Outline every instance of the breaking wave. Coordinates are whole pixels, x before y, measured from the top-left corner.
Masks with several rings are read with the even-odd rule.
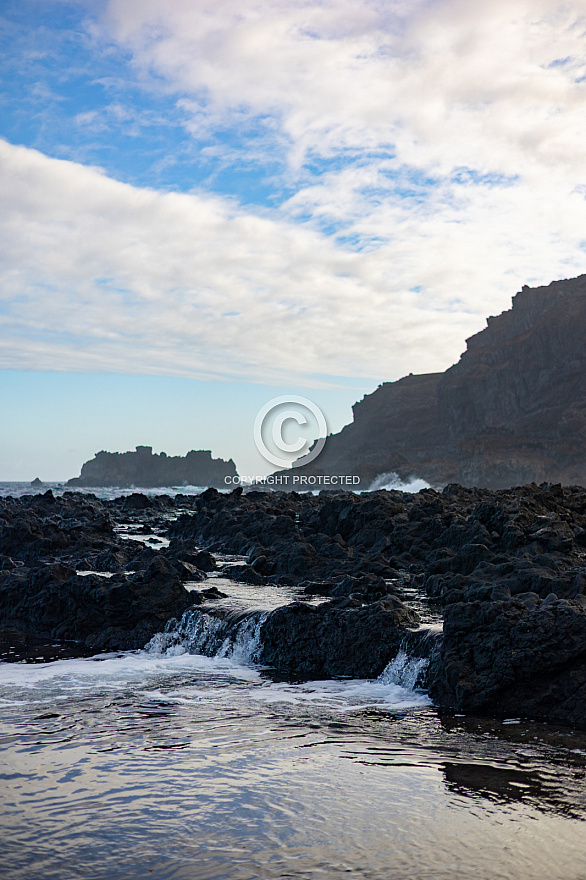
[[[426,488],[430,488],[430,484],[423,480],[418,478],[414,478],[409,481],[405,482],[394,472],[389,472],[378,475],[374,480],[367,491],[386,490],[396,490],[404,492],[415,493]]]

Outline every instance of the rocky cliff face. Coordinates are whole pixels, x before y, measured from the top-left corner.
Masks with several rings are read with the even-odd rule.
[[[138,446],[135,452],[118,453],[100,452],[91,460],[83,465],[80,477],[69,480],[67,485],[89,487],[107,486],[120,487],[129,487],[134,486],[142,488],[189,485],[226,487],[225,478],[238,476],[233,460],[213,459],[210,451],[189,451],[185,457],[170,457],[163,453],[152,455],[152,447]]]
[[[526,287],[513,298],[511,309],[489,319],[484,330],[467,340],[467,348],[458,363],[442,374],[412,375],[380,387],[353,407],[354,421],[329,439],[320,458],[302,472],[318,474],[352,473],[361,476],[363,488],[379,474],[392,471],[404,478],[419,476],[434,485],[458,482],[464,485],[500,488],[536,481],[586,485],[586,275],[533,289]]]

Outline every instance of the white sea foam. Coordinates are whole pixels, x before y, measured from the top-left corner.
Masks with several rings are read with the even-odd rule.
[[[312,681],[301,683],[274,682],[265,676],[261,668],[250,664],[250,656],[258,646],[260,622],[252,619],[247,627],[242,627],[240,642],[222,643],[218,654],[212,657],[188,653],[183,646],[169,646],[162,652],[153,649],[104,655],[83,659],[69,659],[40,664],[0,663],[0,705],[11,706],[64,701],[73,697],[108,696],[127,691],[184,703],[204,701],[219,706],[251,701],[266,704],[289,704],[340,711],[351,711],[369,707],[404,708],[431,705],[428,696],[415,688],[415,667],[406,675],[410,661],[421,669],[421,660],[411,661],[399,657],[375,680],[356,679]]]
[[[374,680],[364,679],[311,681],[297,684],[279,683],[271,683],[254,689],[250,694],[253,698],[264,703],[286,703],[322,707],[339,711],[351,711],[369,708],[394,708],[399,709],[430,705],[431,701],[426,694],[412,690],[395,683],[383,681],[379,678]]]
[[[264,702],[285,702],[296,704],[316,705],[346,711],[371,707],[385,707],[404,708],[430,705],[431,701],[426,693],[417,688],[418,679],[429,663],[425,658],[410,658],[403,650],[393,659],[377,679],[351,679],[312,681],[298,684],[274,683],[254,690],[254,697]]]
[[[407,482],[403,481],[396,472],[388,472],[378,475],[374,480],[367,491],[384,490],[396,490],[411,493],[416,493],[425,488],[430,488],[430,484],[421,479],[415,478]]]
[[[0,663],[0,701],[4,704],[27,703],[36,701],[67,699],[73,695],[92,694],[150,687],[154,682],[187,675],[195,679],[207,676],[236,678],[245,681],[255,681],[260,677],[257,669],[237,663],[226,657],[208,657],[197,654],[182,653],[154,654],[142,650],[80,659],[69,659],[37,664],[13,663]]]

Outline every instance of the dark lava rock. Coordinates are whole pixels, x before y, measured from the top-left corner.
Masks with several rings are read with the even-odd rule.
[[[481,552],[471,544],[455,547],[428,566],[425,586],[444,606],[444,642],[430,665],[429,680],[431,695],[442,705],[477,714],[521,716],[586,727],[586,560],[579,539],[586,517],[586,492],[579,487],[533,486],[495,493],[475,506],[467,520],[482,522],[490,531],[490,539]]]
[[[387,597],[367,606],[353,605],[352,600],[343,600],[341,604],[328,603],[317,606],[296,603],[278,608],[270,613],[262,627],[263,647],[260,661],[273,667],[281,674],[300,679],[315,678],[329,678],[334,676],[369,677],[377,676],[397,653],[408,625],[417,623],[419,616],[395,597]]]
[[[261,585],[265,583],[264,577],[260,576],[253,566],[245,564],[246,565],[232,565],[224,567],[223,571],[223,575],[237,581],[254,585]]]
[[[546,484],[497,491],[450,485],[442,492],[426,490],[414,495],[393,491],[307,495],[259,492],[222,494],[211,488],[197,497],[158,498],[154,507],[124,508],[124,499],[108,502],[70,492],[57,499],[51,493],[19,499],[0,498],[0,629],[30,640],[72,639],[96,649],[139,647],[188,607],[215,598],[207,589],[188,592],[181,581],[202,579],[217,566],[212,553],[244,556],[247,564],[224,567],[223,574],[255,584],[294,585],[309,595],[326,595],[331,601],[319,606],[298,603],[273,610],[263,625],[264,650],[262,661],[288,677],[377,676],[403,643],[417,656],[430,656],[429,685],[437,703],[466,712],[523,716],[586,727],[586,489]],[[446,632],[440,644],[434,631],[433,652],[415,625],[418,616],[402,603],[413,597],[421,610],[443,608]],[[155,551],[116,533],[115,522],[150,527],[159,535],[168,523],[169,548]],[[112,578],[75,575],[75,571],[112,572]]]
[[[3,499],[0,505],[0,554],[35,566],[41,560],[50,560],[66,554],[73,556],[81,550],[95,552],[111,549],[113,545],[120,545],[120,540],[114,531],[112,521],[102,503],[92,497],[76,497],[69,493],[57,500],[49,489],[44,495],[31,496],[16,500],[11,498]]]
[[[208,572],[215,571],[217,568],[217,564],[213,555],[207,551],[196,551],[186,560],[197,566],[201,571]]]
[[[151,509],[156,506],[156,499],[146,496],[142,493],[131,493],[130,495],[125,497],[122,503],[122,507],[125,511],[134,510],[142,510]]]
[[[176,571],[179,577],[183,581],[201,581],[206,579],[206,574],[191,563],[183,561],[177,561],[173,563],[173,570]]]
[[[10,634],[19,633],[20,642],[31,644],[46,640],[67,640],[96,649],[121,649],[142,647],[155,632],[162,630],[169,618],[179,616],[192,604],[190,594],[182,585],[183,580],[202,580],[206,576],[191,563],[168,559],[137,541],[122,539],[115,530],[110,510],[119,512],[128,499],[112,503],[102,502],[92,496],[69,493],[58,499],[49,491],[39,496],[0,499],[0,630]],[[137,518],[145,515],[144,496],[133,496],[124,516]],[[76,571],[95,572],[86,576],[77,575]],[[99,572],[111,572],[113,577],[100,576]],[[157,499],[158,509],[164,503]]]
[[[139,572],[135,576],[121,575],[110,578],[94,575],[80,576],[61,565],[47,565],[20,572],[9,572],[0,582],[0,617],[2,628],[12,630],[41,639],[74,640],[97,650],[118,650],[142,647],[157,632],[163,630],[168,618],[180,616],[192,603],[190,594],[183,586],[176,572],[163,560],[153,562],[145,572]]]
[[[194,605],[200,605],[207,601],[216,599],[227,598],[227,595],[215,587],[211,587],[204,590],[193,590],[190,592],[190,596]]]
[[[440,653],[433,659],[429,679],[430,693],[439,703],[462,711],[483,714],[535,717],[569,725],[586,724],[586,595],[570,600],[560,599],[553,592],[543,600],[535,593],[522,593],[508,598],[501,589],[493,588],[489,596],[476,595],[446,608],[443,645]]]
[[[211,550],[247,555],[250,563],[239,575],[282,583],[297,583],[310,595],[326,595],[336,600],[317,609],[301,605],[274,611],[265,624],[265,661],[287,674],[298,676],[368,674],[381,668],[374,639],[358,661],[349,646],[361,638],[363,619],[389,621],[381,612],[380,598],[403,585],[418,587],[443,607],[446,619],[443,646],[435,650],[429,680],[436,701],[463,711],[522,715],[586,725],[584,701],[572,700],[571,693],[582,694],[585,647],[581,640],[582,600],[586,593],[586,492],[583,488],[543,484],[496,491],[450,485],[441,493],[429,489],[414,495],[382,491],[359,495],[346,494],[312,495],[253,493],[238,496],[207,493],[169,529]],[[551,594],[566,605],[541,608]],[[381,645],[389,643],[380,631]]]

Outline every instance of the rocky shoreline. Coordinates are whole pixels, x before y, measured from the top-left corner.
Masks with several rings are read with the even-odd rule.
[[[0,643],[3,659],[71,655],[140,648],[172,618],[179,618],[187,609],[212,607],[219,594],[208,575],[222,570],[217,554],[233,554],[243,558],[226,569],[226,576],[259,587],[268,583],[295,589],[299,600],[271,611],[262,625],[262,662],[283,676],[299,680],[337,676],[372,677],[380,673],[401,647],[429,659],[425,684],[437,705],[475,715],[526,717],[586,728],[586,491],[581,486],[532,485],[497,491],[450,485],[444,491],[305,494],[208,490],[198,496],[152,497],[136,494],[110,501],[75,492],[0,499]],[[443,618],[443,635],[420,619],[422,607]]]

